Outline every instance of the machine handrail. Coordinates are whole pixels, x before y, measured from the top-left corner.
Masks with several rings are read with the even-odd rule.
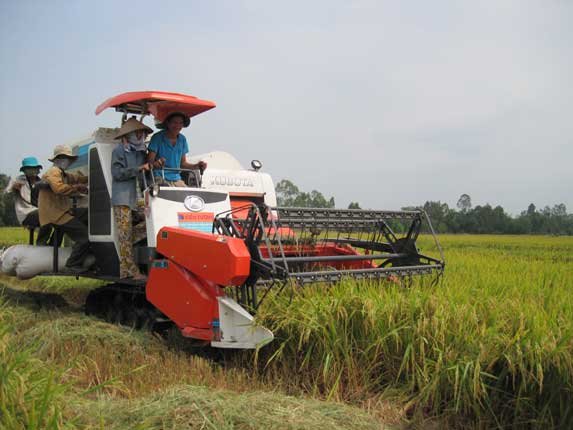
[[[150,171],[152,182],[152,184],[148,185],[145,171],[141,172],[143,180],[143,188],[146,189],[155,185],[155,175],[152,173],[156,170],[160,170],[163,180],[165,180],[165,171],[187,172],[193,175],[198,188],[202,188],[202,180],[203,170],[201,169],[174,168],[168,167],[162,167],[159,169],[155,169],[151,166]]]

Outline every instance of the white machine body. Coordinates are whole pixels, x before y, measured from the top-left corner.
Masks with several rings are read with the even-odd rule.
[[[189,162],[205,161],[208,167],[203,173],[201,187],[172,187],[149,184],[140,197],[146,220],[147,248],[155,248],[158,232],[165,226],[193,229],[208,233],[212,232],[213,220],[217,215],[252,202],[276,206],[276,197],[273,181],[269,174],[245,168],[230,154],[219,150],[187,158]],[[71,146],[80,158],[69,168],[90,176],[88,199],[80,204],[89,208],[89,238],[98,263],[111,271],[117,270],[119,250],[119,242],[110,201],[112,190],[111,159],[113,150],[119,143],[113,139],[116,129],[99,129],[89,138],[84,139]],[[222,339],[212,342],[212,346],[223,348],[257,348],[273,340],[272,332],[255,324],[252,316],[236,302],[227,296],[219,299],[219,309]]]

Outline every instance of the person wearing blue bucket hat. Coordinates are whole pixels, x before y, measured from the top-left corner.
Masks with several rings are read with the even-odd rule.
[[[20,170],[23,174],[12,179],[5,191],[13,194],[14,198],[16,215],[19,222],[24,226],[31,229],[39,228],[36,245],[47,245],[52,230],[51,226],[40,226],[38,208],[38,192],[34,185],[40,181],[39,173],[42,168],[36,157],[30,156],[23,159],[21,165]]]
[[[40,165],[36,157],[30,156],[31,157],[27,157],[22,160],[22,164],[20,168],[20,171],[24,172],[26,168],[27,169],[38,169],[38,173],[37,171],[36,174],[39,173],[39,170],[42,169],[42,165]]]

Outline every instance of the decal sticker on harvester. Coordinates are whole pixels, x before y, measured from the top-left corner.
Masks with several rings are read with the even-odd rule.
[[[212,227],[214,219],[214,212],[178,212],[178,223],[180,228],[195,230],[208,233],[212,233]]]

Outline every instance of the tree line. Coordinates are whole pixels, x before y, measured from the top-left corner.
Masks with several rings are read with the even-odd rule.
[[[427,212],[436,231],[440,233],[507,234],[534,234],[573,235],[573,214],[567,213],[567,208],[563,203],[538,209],[532,202],[519,216],[511,216],[500,206],[482,205],[472,206],[471,197],[462,193],[455,208],[450,208],[448,204],[437,201],[428,201],[420,206],[403,207],[402,210],[422,209]],[[335,208],[335,197],[326,197],[320,192],[316,190],[304,192],[291,181],[284,179],[276,184],[277,204],[281,206],[294,207],[308,207]],[[13,195],[4,192],[10,178],[4,174],[0,174],[0,226],[17,226],[18,222],[15,213]],[[360,209],[360,204],[356,202],[351,202],[348,209]],[[393,223],[392,227],[399,232],[404,228],[400,223]]]
[[[503,234],[538,234],[561,235],[573,235],[573,214],[568,214],[566,207],[563,203],[557,204],[552,207],[547,206],[538,210],[533,202],[517,216],[510,216],[500,205],[493,207],[488,204],[471,207],[471,198],[467,195],[463,195],[459,198],[469,201],[469,205],[460,204],[459,200],[456,209],[450,207],[445,203],[438,201],[428,201],[423,205],[419,207],[428,213],[435,230],[441,233]]]
[[[318,191],[314,190],[310,192],[303,192],[293,183],[287,179],[283,179],[275,185],[275,190],[277,197],[277,202],[278,206],[289,207],[306,207],[329,208],[334,208],[335,204],[334,197],[326,198],[323,194]]]
[[[435,231],[441,233],[501,234],[538,234],[561,235],[573,235],[573,214],[568,214],[565,204],[557,204],[552,207],[546,206],[540,210],[532,203],[517,216],[511,216],[500,206],[482,205],[472,206],[471,197],[467,194],[462,194],[459,199],[455,208],[450,208],[447,203],[439,201],[426,201],[423,205],[402,207],[401,210],[414,210],[423,209],[429,216]],[[276,186],[277,202],[278,206],[331,208],[335,206],[334,197],[326,198],[318,191],[314,190],[309,193],[301,191],[295,184],[283,178]],[[402,231],[407,227],[399,222],[392,222],[391,227],[398,231]],[[352,209],[361,209],[360,204],[352,201],[347,208]]]

